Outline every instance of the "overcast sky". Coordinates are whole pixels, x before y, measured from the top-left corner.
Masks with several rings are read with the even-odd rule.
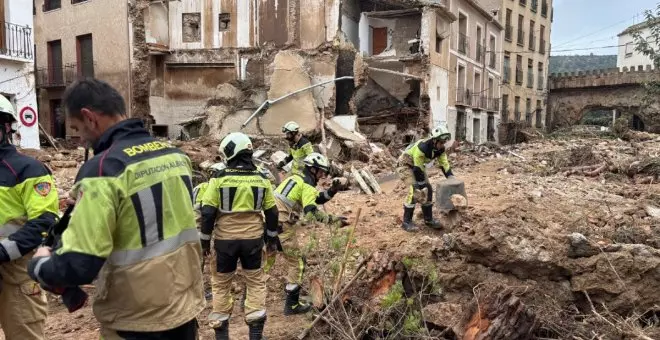
[[[655,8],[659,0],[553,0],[554,10],[554,21],[551,28],[552,55],[597,54],[617,54],[617,48],[608,48],[567,51],[561,51],[604,46],[618,45],[617,35],[629,26],[644,20],[643,10]]]

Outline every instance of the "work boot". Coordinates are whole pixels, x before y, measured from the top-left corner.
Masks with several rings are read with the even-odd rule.
[[[312,307],[308,304],[304,303],[299,300],[300,294],[300,286],[295,284],[295,288],[291,290],[285,288],[286,294],[286,300],[284,310],[284,315],[289,315],[302,314],[308,312]]]
[[[248,321],[249,333],[249,340],[266,340],[263,336],[263,331],[266,319],[265,317],[262,319],[256,320],[249,322]]]
[[[433,217],[432,210],[433,204],[423,204],[422,206],[422,210],[426,226],[436,229],[437,229],[441,228],[441,224],[436,220]]]
[[[402,227],[404,230],[410,232],[418,230],[418,228],[413,222],[414,206],[412,207],[404,207],[403,222]]]
[[[228,327],[229,320],[224,320],[219,327],[215,328],[214,327],[215,335],[215,340],[229,340],[229,334],[228,330],[229,326]]]

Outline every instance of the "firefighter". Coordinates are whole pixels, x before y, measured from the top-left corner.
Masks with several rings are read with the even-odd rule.
[[[288,142],[290,147],[288,156],[283,160],[278,163],[277,168],[281,170],[285,165],[292,161],[291,174],[297,174],[302,175],[303,162],[306,157],[314,152],[311,142],[299,131],[300,127],[296,122],[291,121],[282,126],[282,132],[285,133],[285,137]]]
[[[12,104],[4,96],[0,96],[0,279],[0,323],[6,339],[45,339],[44,326],[47,310],[47,303],[45,294],[36,283],[27,274],[27,265],[36,248],[41,244],[42,236],[57,219],[59,207],[57,191],[50,171],[40,162],[19,152],[11,142],[12,136],[18,131],[18,119]]]
[[[285,288],[286,300],[284,311],[285,315],[300,314],[309,311],[310,305],[300,300],[300,292],[305,266],[305,260],[298,243],[296,230],[300,225],[299,220],[320,222],[336,227],[343,227],[348,225],[347,218],[327,214],[318,209],[317,205],[327,203],[339,190],[340,181],[333,181],[332,185],[327,191],[319,192],[316,188],[318,181],[326,177],[329,171],[329,164],[326,157],[318,153],[312,153],[303,160],[302,174],[294,174],[282,182],[274,192],[279,213],[279,223],[282,229],[280,237],[282,248],[281,252],[288,266],[287,283]],[[273,258],[274,252],[269,252],[269,258]],[[269,261],[269,267],[273,262]]]
[[[75,204],[68,227],[62,234],[60,246],[54,251],[46,247],[40,247],[27,268],[31,277],[46,287],[69,287],[89,284],[96,279],[96,294],[93,311],[100,324],[101,338],[106,340],[135,339],[193,340],[197,338],[198,329],[196,318],[205,306],[202,283],[200,239],[195,224],[192,197],[192,167],[188,156],[170,144],[152,138],[139,119],[128,119],[123,98],[117,91],[105,82],[93,79],[86,79],[73,84],[65,91],[64,100],[68,123],[93,147],[94,157],[82,165],[70,194]]]
[[[279,242],[277,236],[277,220],[278,212],[273,194],[272,186],[266,175],[253,163],[251,139],[243,133],[235,132],[225,137],[220,144],[220,151],[224,156],[228,167],[211,180],[202,200],[202,245],[205,255],[210,253],[212,238],[215,255],[211,260],[212,272],[213,308],[208,317],[210,326],[214,328],[216,340],[228,339],[229,319],[233,310],[232,285],[239,259],[246,284],[245,320],[249,328],[249,340],[261,340],[266,319],[266,279],[262,267],[262,249],[264,245],[264,221],[266,225],[266,244],[268,248],[276,248]]]
[[[404,183],[409,186],[409,191],[404,204],[404,211],[402,228],[407,231],[413,231],[417,229],[416,225],[413,222],[413,215],[416,203],[421,203],[425,224],[430,227],[435,228],[439,228],[441,224],[433,218],[432,209],[432,205],[433,191],[426,173],[426,163],[436,159],[436,163],[447,178],[453,178],[453,174],[445,150],[445,143],[451,139],[451,135],[445,126],[440,126],[433,129],[429,137],[418,141],[408,146],[399,158],[397,166],[397,173]]]

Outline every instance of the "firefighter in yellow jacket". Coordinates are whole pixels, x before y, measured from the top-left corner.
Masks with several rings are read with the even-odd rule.
[[[413,222],[413,215],[416,203],[421,203],[425,224],[430,227],[439,229],[440,225],[433,217],[432,211],[433,191],[426,173],[426,164],[434,159],[447,179],[453,177],[452,171],[445,150],[445,143],[451,139],[451,135],[445,126],[439,126],[432,130],[429,138],[417,141],[409,146],[398,159],[397,172],[404,183],[409,186],[409,191],[404,204],[404,211],[402,228],[407,231],[415,231],[417,228]]]
[[[266,227],[266,243],[268,248],[276,248],[279,243],[277,235],[277,222],[278,212],[274,199],[272,185],[263,171],[254,164],[252,157],[252,143],[247,135],[235,131],[224,138],[220,145],[220,151],[225,157],[228,166],[215,178],[211,179],[202,200],[202,225],[201,236],[204,253],[209,255],[212,238],[215,255],[211,260],[212,272],[213,308],[208,317],[210,326],[215,330],[216,340],[228,340],[229,319],[233,310],[232,283],[239,259],[246,283],[245,320],[249,328],[249,340],[261,340],[266,319],[266,281],[262,266],[262,250],[264,243],[264,219]]]
[[[335,180],[332,185],[327,191],[319,192],[316,188],[318,181],[326,177],[329,171],[329,163],[326,157],[318,153],[312,153],[305,158],[303,162],[302,174],[294,174],[282,182],[274,192],[279,213],[279,222],[282,228],[282,232],[280,236],[282,250],[288,269],[286,290],[286,301],[284,309],[285,315],[306,313],[311,307],[299,299],[305,264],[305,260],[298,243],[296,229],[300,227],[299,220],[319,222],[338,227],[342,227],[348,225],[346,218],[329,215],[318,209],[317,205],[326,203],[337,193],[340,182]]]
[[[282,132],[285,133],[285,137],[288,142],[290,147],[288,156],[277,164],[278,169],[282,169],[287,164],[292,161],[291,174],[297,174],[302,175],[302,170],[304,166],[303,162],[306,157],[314,152],[311,142],[304,136],[300,132],[300,127],[295,121],[291,121],[282,126]]]
[[[43,164],[32,158],[19,153],[11,143],[12,135],[18,130],[18,121],[12,104],[4,96],[0,96],[0,323],[6,339],[45,339],[44,326],[47,310],[47,301],[38,284],[29,277],[26,268],[34,250],[41,244],[42,234],[56,221],[59,208],[57,192],[51,173]]]
[[[54,251],[45,247],[39,248],[28,267],[29,275],[46,287],[69,287],[89,284],[96,279],[96,296],[92,310],[100,324],[101,337],[106,340],[133,339],[192,340],[197,338],[197,316],[204,308],[201,266],[201,247],[192,206],[192,169],[190,159],[182,152],[168,143],[155,140],[143,126],[141,120],[127,118],[124,101],[120,94],[105,82],[89,79],[72,84],[65,92],[64,104],[67,114],[67,121],[93,147],[94,157],[83,165],[79,171],[71,193],[72,198],[76,201],[68,227],[62,234],[60,246]]]

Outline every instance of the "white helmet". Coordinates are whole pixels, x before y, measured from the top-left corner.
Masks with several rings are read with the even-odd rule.
[[[242,133],[238,132],[233,132],[226,136],[222,141],[219,148],[219,152],[224,155],[226,160],[230,160],[236,156],[240,152],[246,150],[252,151],[252,144],[250,138],[246,135]]]
[[[440,125],[432,130],[430,134],[430,138],[443,140],[447,141],[451,139],[451,134],[448,129],[445,125]]]
[[[9,120],[5,122],[11,123],[12,128],[13,132],[18,130],[18,117],[13,105],[6,97],[0,95],[0,116]]]
[[[303,163],[307,166],[311,167],[315,167],[325,171],[326,173],[329,172],[329,163],[327,158],[321,154],[315,152],[310,154],[304,158]]]
[[[282,127],[282,131],[283,133],[292,132],[298,132],[300,128],[299,124],[293,121],[289,121]]]

